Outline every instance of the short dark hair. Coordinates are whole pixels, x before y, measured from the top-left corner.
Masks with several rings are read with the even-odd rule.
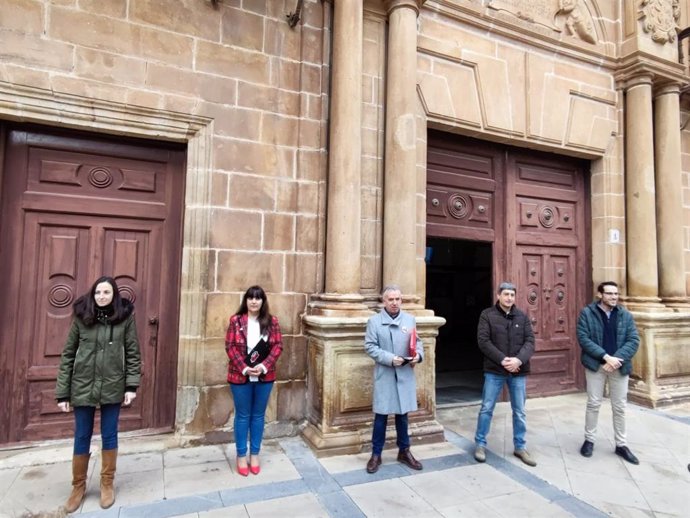
[[[502,282],[499,286],[497,292],[497,294],[503,293],[501,292],[505,290],[510,290],[514,292],[516,292],[516,288],[514,284],[510,282]]]
[[[600,283],[597,288],[597,292],[603,294],[605,286],[612,286],[618,288],[618,284],[616,282],[610,281],[606,281],[601,283]]]

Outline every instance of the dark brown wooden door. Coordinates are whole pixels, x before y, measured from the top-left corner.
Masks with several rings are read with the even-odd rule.
[[[589,282],[586,176],[586,169],[581,161],[542,153],[525,151],[432,132],[429,141],[427,172],[427,236],[492,242],[494,285],[502,280],[512,280],[518,284],[517,306],[529,314],[537,337],[535,354],[531,362],[532,374],[528,379],[530,396],[568,392],[583,387],[583,378],[575,332],[577,314],[585,302],[585,289]]]
[[[536,350],[531,362],[531,376],[527,379],[531,395],[548,395],[571,391],[581,387],[583,378],[576,335],[576,320],[578,312],[585,303],[585,287],[589,284],[587,242],[585,172],[580,161],[537,153],[508,149],[506,163],[506,217],[508,221],[506,236],[507,248],[507,277],[519,280],[518,307],[529,312],[536,334]]]
[[[576,388],[576,367],[578,363],[575,330],[576,308],[570,299],[576,297],[576,255],[573,249],[559,249],[555,247],[531,247],[519,246],[517,250],[520,291],[517,298],[516,304],[527,313],[530,318],[536,338],[536,351],[530,363],[532,374],[528,378],[528,388],[530,392],[542,395],[559,393]]]
[[[0,442],[6,443],[70,436],[73,418],[57,411],[54,395],[57,368],[71,318],[72,304],[99,275],[112,275],[117,281],[122,295],[134,300],[143,365],[142,383],[133,407],[123,410],[120,429],[171,428],[174,422],[177,327],[184,151],[176,147],[55,132],[34,128],[10,128],[7,132],[3,175],[2,232],[0,255],[0,285],[6,297],[0,302],[0,354],[3,361],[2,420],[8,425],[0,431]]]

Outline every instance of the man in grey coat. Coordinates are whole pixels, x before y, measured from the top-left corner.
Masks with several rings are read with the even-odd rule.
[[[422,464],[414,458],[410,451],[410,440],[408,432],[408,412],[417,410],[416,383],[413,367],[423,359],[423,351],[422,342],[416,332],[416,322],[414,316],[401,311],[402,297],[400,288],[395,285],[385,286],[382,294],[383,310],[370,318],[367,324],[365,339],[365,351],[375,361],[373,407],[375,415],[372,437],[372,454],[366,466],[367,473],[375,473],[381,464],[381,456],[385,441],[388,414],[395,414],[395,424],[397,436],[398,455],[397,460],[414,470],[422,470]],[[409,351],[411,336],[416,344],[416,354],[411,358]]]

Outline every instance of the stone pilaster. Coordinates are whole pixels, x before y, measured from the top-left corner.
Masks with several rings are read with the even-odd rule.
[[[325,293],[320,300],[326,314],[338,309],[340,302],[346,311],[366,310],[359,293],[361,281],[360,257],[361,253],[361,158],[362,147],[361,109],[352,109],[362,104],[362,52],[363,30],[363,5],[361,0],[336,0],[333,4],[334,11],[330,114],[329,160],[326,249]]]
[[[627,84],[625,104],[626,113],[625,140],[626,230],[627,264],[627,294],[626,303],[631,309],[652,310],[662,308],[658,294],[658,278],[656,244],[656,233],[653,118],[652,95],[652,75],[640,75],[629,80]]]
[[[386,111],[383,238],[383,284],[399,284],[406,301],[414,304],[419,300],[416,283],[416,135],[415,107],[416,103],[416,69],[417,27],[418,3],[413,0],[390,0],[385,3],[389,17]]]
[[[683,242],[683,236],[678,226],[683,219],[681,164],[680,109],[679,100],[679,87],[676,83],[659,88],[655,97],[655,123],[654,127],[656,178],[657,253],[659,266],[659,293],[664,305],[688,308],[686,293]]]
[[[360,293],[360,170],[361,148],[360,118],[362,70],[362,1],[335,0],[329,177],[326,279],[326,293],[314,297],[303,322],[308,341],[308,423],[302,434],[320,454],[358,452],[370,446],[371,438],[374,363],[364,352],[364,338],[368,317],[372,314]],[[386,4],[390,15],[388,50],[386,157],[384,196],[384,282],[402,285],[404,300],[416,310],[418,332],[424,343],[425,360],[416,369],[419,410],[410,414],[410,434],[414,443],[443,440],[443,429],[435,419],[435,338],[444,320],[417,306],[416,281],[416,135],[415,131],[416,73],[416,30],[417,2],[393,1]]]
[[[639,404],[651,407],[658,407],[690,401],[690,355],[686,354],[690,336],[689,315],[685,313],[645,313],[634,313],[634,316],[641,340],[638,352],[633,358],[633,371],[630,378],[629,399]]]

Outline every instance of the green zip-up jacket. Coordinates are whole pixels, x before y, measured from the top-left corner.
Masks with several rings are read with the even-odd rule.
[[[581,361],[585,368],[596,372],[604,362],[603,358],[606,354],[603,345],[603,338],[604,324],[597,308],[598,303],[596,301],[586,306],[581,312],[577,324],[577,334],[578,342],[581,348]],[[632,372],[632,358],[638,350],[640,339],[634,320],[630,312],[618,304],[617,309],[618,313],[616,331],[616,352],[611,356],[622,358],[623,362],[620,371],[624,376]]]
[[[122,403],[126,387],[137,388],[140,383],[140,369],[141,359],[132,304],[128,304],[129,314],[123,321],[112,325],[98,322],[91,326],[86,326],[79,318],[74,317],[61,358],[56,387],[56,400],[69,399],[71,406],[98,406],[104,404]]]

